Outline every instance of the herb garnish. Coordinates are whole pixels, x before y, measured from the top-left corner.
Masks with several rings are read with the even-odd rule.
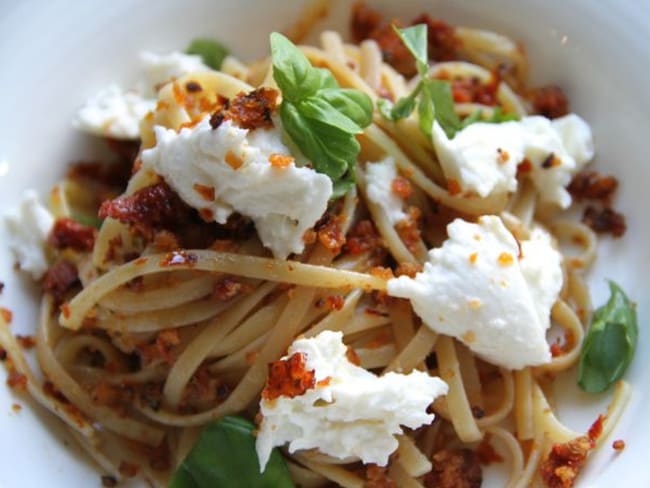
[[[186,54],[197,55],[201,56],[203,63],[213,69],[219,70],[224,60],[229,55],[229,50],[224,46],[215,40],[207,38],[197,38],[192,41],[186,50]]]
[[[206,426],[190,452],[174,474],[168,488],[293,488],[294,484],[282,456],[278,450],[274,449],[263,473],[261,473],[255,448],[254,424],[244,418],[233,416],[227,416]]]
[[[372,102],[367,95],[357,90],[340,88],[329,70],[313,67],[302,52],[284,36],[274,32],[270,37],[274,78],[282,93],[283,99],[280,109],[280,115],[285,130],[294,143],[312,163],[316,171],[327,175],[332,179],[334,187],[333,199],[342,196],[354,183],[354,166],[361,147],[354,135],[361,133],[372,121]]]
[[[638,327],[635,306],[616,283],[610,280],[609,285],[611,294],[607,303],[596,310],[582,347],[579,365],[578,378],[578,384],[584,390],[591,393],[596,393],[605,391],[615,382],[620,379],[631,362],[634,354],[638,337]]]
[[[400,99],[394,104],[385,99],[379,99],[377,103],[378,108],[383,117],[389,120],[396,121],[408,117],[413,111],[417,104],[420,128],[427,137],[431,137],[433,123],[436,119],[450,140],[459,131],[471,124],[477,122],[485,122],[498,123],[519,119],[515,114],[504,114],[500,107],[496,108],[492,116],[484,121],[482,111],[476,111],[461,121],[454,109],[454,103],[450,83],[444,80],[432,79],[428,77],[427,32],[427,24],[419,24],[408,28],[400,29],[395,26],[393,28],[404,44],[415,58],[416,66],[421,78],[412,93]]]

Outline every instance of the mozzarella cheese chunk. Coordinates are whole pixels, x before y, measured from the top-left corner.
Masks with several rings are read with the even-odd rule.
[[[585,166],[594,156],[594,148],[591,130],[587,123],[576,114],[570,114],[551,121],[541,116],[527,117],[522,120],[527,134],[527,156],[532,164],[532,171],[530,177],[538,192],[542,202],[555,204],[561,208],[568,208],[572,202],[571,196],[565,188],[570,182],[573,176]],[[550,154],[553,154],[550,167],[544,167],[544,162],[548,160]]]
[[[157,101],[143,98],[140,94],[133,92],[124,92],[116,85],[110,85],[88,100],[78,112],[73,124],[77,129],[100,136],[105,136],[117,139],[137,139],[139,135],[139,124],[146,114],[154,109]]]
[[[156,147],[142,152],[142,161],[165,179],[186,203],[200,211],[205,218],[206,214],[219,223],[225,223],[230,215],[236,211],[252,219],[263,244],[272,251],[276,258],[284,259],[291,253],[300,253],[304,248],[303,234],[312,227],[324,213],[332,193],[332,184],[329,177],[306,167],[298,167],[293,164],[282,168],[272,166],[268,159],[272,154],[289,155],[289,151],[281,140],[281,131],[276,120],[275,128],[250,131],[239,128],[227,120],[214,130],[210,125],[208,117],[193,128],[184,128],[179,132],[159,126],[155,127]]]
[[[463,192],[473,192],[482,197],[495,193],[513,192],[517,187],[516,172],[517,163],[523,159],[523,150],[521,142],[522,134],[520,126],[515,122],[507,122],[499,124],[483,123],[475,123],[458,132],[452,140],[448,139],[443,129],[436,120],[433,127],[432,136],[435,149],[446,178],[458,182]]]
[[[39,201],[37,194],[32,190],[27,190],[22,201],[15,213],[5,216],[5,223],[9,240],[8,244],[23,271],[30,273],[35,280],[39,280],[48,269],[48,262],[45,250],[45,242],[54,222],[53,216]]]
[[[573,175],[594,157],[593,141],[591,131],[585,121],[573,113],[552,121],[542,116],[523,117],[521,121],[513,121],[496,124],[479,122],[470,125],[457,133],[453,139],[449,139],[440,125],[434,121],[432,136],[435,149],[446,177],[457,182],[464,193],[476,194],[482,197],[517,190],[517,165],[527,158],[531,165],[529,176],[538,191],[541,200],[565,208],[571,204],[571,197],[565,189]]]
[[[533,298],[541,324],[546,331],[550,325],[550,311],[558,297],[563,285],[562,256],[554,246],[551,235],[541,227],[537,227],[532,230],[529,240],[520,241],[522,257],[519,261],[520,267]]]
[[[388,157],[383,160],[378,162],[369,162],[366,166],[366,171],[365,175],[367,187],[366,191],[368,199],[383,210],[391,224],[394,225],[407,217],[403,209],[403,200],[392,191],[392,184],[398,175],[393,157]]]
[[[141,83],[141,90],[143,94],[150,96],[155,96],[159,88],[165,84],[192,72],[210,71],[211,69],[203,63],[202,58],[197,55],[190,55],[176,51],[162,55],[147,51],[140,52],[140,59],[143,69],[144,79]]]
[[[155,109],[157,91],[162,85],[182,76],[193,72],[210,70],[202,61],[200,56],[183,54],[177,51],[164,55],[160,55],[145,51],[139,54],[142,67],[142,78],[136,85],[136,89],[125,91],[116,84],[110,85],[86,101],[77,114],[72,124],[78,129],[99,136],[130,140],[139,138],[139,124],[146,114]]]
[[[448,238],[440,248],[431,250],[423,271],[412,278],[404,276],[388,281],[388,293],[392,296],[410,299],[415,311],[433,331],[455,337],[464,343],[473,351],[491,363],[510,369],[516,369],[548,362],[551,358],[545,334],[550,325],[550,309],[557,298],[562,284],[561,255],[553,248],[550,236],[540,229],[532,233],[530,240],[522,242],[523,257],[518,258],[519,248],[515,239],[497,216],[482,216],[476,224],[457,219],[447,226]]]
[[[285,396],[260,401],[260,410],[263,416],[256,441],[256,448],[262,472],[273,448],[289,443],[289,451],[316,449],[321,453],[342,460],[360,460],[364,463],[375,463],[382,466],[387,464],[389,455],[397,449],[398,443],[394,436],[403,432],[402,426],[414,429],[433,421],[434,415],[426,412],[429,406],[438,396],[447,394],[448,386],[440,379],[416,370],[407,375],[390,372],[380,377],[350,362],[346,357],[347,347],[342,343],[342,332],[324,331],[312,339],[298,338],[290,347],[286,359],[296,353],[303,353],[305,360],[305,371],[314,370],[315,386],[292,398]]]

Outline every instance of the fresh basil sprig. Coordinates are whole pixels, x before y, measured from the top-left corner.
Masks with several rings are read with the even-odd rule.
[[[272,452],[270,459],[263,473],[261,473],[255,448],[254,424],[240,417],[227,416],[206,426],[193,448],[174,474],[168,488],[293,488],[294,485],[283,457],[277,449]]]
[[[605,391],[615,382],[620,379],[631,362],[634,354],[638,337],[638,326],[635,306],[616,283],[609,281],[610,297],[607,303],[596,310],[582,347],[578,373],[578,384],[584,390],[591,393],[596,393]]]
[[[329,70],[313,67],[302,52],[288,39],[281,34],[274,32],[270,37],[274,79],[282,92],[283,100],[280,109],[280,116],[285,130],[293,142],[312,163],[316,171],[327,175],[332,179],[334,187],[333,199],[342,196],[354,183],[354,166],[361,147],[354,136],[371,123],[373,107],[370,98],[356,89],[341,89]]]
[[[219,70],[224,60],[229,55],[229,50],[220,43],[212,39],[206,38],[197,38],[192,41],[186,50],[186,54],[197,55],[201,56],[204,64],[215,70]]]
[[[513,120],[517,120],[517,116],[512,114],[503,114],[500,107],[495,109],[492,116],[484,121],[482,111],[477,111],[461,121],[455,111],[453,98],[450,83],[446,81],[428,78],[428,41],[426,24],[419,24],[408,28],[400,29],[395,26],[393,28],[404,44],[415,58],[417,69],[421,77],[420,81],[409,95],[400,99],[394,104],[385,99],[379,99],[377,103],[379,112],[388,120],[395,121],[408,117],[417,105],[418,111],[420,128],[427,137],[431,137],[433,123],[436,119],[450,140],[459,131],[471,124],[477,122],[485,122],[498,123]]]

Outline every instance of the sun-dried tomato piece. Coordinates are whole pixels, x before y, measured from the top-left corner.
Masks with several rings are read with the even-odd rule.
[[[49,293],[53,296],[54,301],[58,304],[62,303],[67,292],[78,283],[78,272],[75,264],[67,260],[61,260],[54,264],[46,273],[43,279],[42,285],[44,292]]]
[[[99,211],[99,218],[113,218],[121,222],[133,225],[147,235],[151,235],[152,229],[165,227],[187,219],[190,209],[166,183],[162,182],[141,189],[130,195],[121,196],[115,199],[103,202]]]
[[[554,444],[547,458],[543,460],[540,469],[541,475],[544,482],[548,488],[570,488],[574,486],[575,480],[585,463],[588,453],[594,446],[593,441],[587,436],[581,436],[566,443]]]
[[[82,252],[90,252],[93,248],[97,232],[94,227],[85,226],[69,218],[58,218],[55,222],[48,236],[47,240],[48,244],[57,249],[70,248]]]
[[[219,108],[213,113],[210,119],[210,124],[213,129],[218,128],[224,120],[230,120],[239,127],[246,129],[253,130],[259,128],[268,128],[273,127],[272,114],[277,108],[277,103],[278,91],[272,88],[262,87],[247,93],[242,92],[238,94],[231,100],[224,100],[219,104]]]
[[[346,244],[346,239],[341,228],[341,218],[327,212],[315,225],[315,229],[317,233],[319,242],[327,249],[336,255],[340,253],[342,248]]]
[[[566,96],[560,87],[556,86],[547,86],[536,89],[533,94],[533,107],[535,112],[551,119],[558,118],[568,114],[569,112],[569,102]]]
[[[476,78],[460,78],[451,80],[451,85],[452,95],[456,103],[477,103],[490,106],[496,105],[498,100],[497,95],[498,89],[500,82],[500,76],[499,71],[494,71],[490,80],[487,84]]]
[[[345,247],[345,251],[350,254],[355,255],[382,247],[383,242],[372,221],[368,220],[362,220],[355,224],[348,233]]]
[[[355,43],[359,43],[364,40],[370,38],[372,32],[380,26],[384,20],[382,15],[378,12],[370,8],[363,2],[355,2],[352,7],[351,12],[351,20],[350,27],[352,39]]]
[[[379,466],[375,464],[367,464],[365,471],[365,477],[366,481],[363,488],[397,488],[397,484],[392,479],[388,477],[388,468]]]
[[[290,398],[304,394],[309,389],[313,388],[315,384],[315,374],[313,370],[306,370],[305,365],[305,356],[301,353],[295,353],[288,358],[272,362],[269,366],[269,371],[267,383],[262,393],[262,397],[266,400],[272,400],[281,396],[286,396]]]
[[[353,6],[350,26],[353,39],[357,42],[367,39],[375,40],[379,46],[384,60],[404,76],[410,77],[416,74],[415,60],[393,29],[392,25],[398,22],[385,22],[381,14],[369,8],[362,2],[358,2]],[[427,25],[428,37],[428,55],[430,60],[445,61],[457,59],[457,51],[460,46],[460,42],[455,33],[455,28],[440,20],[433,19],[426,14],[422,14],[413,20],[410,25],[423,23]]]
[[[567,188],[570,194],[577,200],[586,199],[598,200],[607,204],[618,187],[618,181],[614,176],[608,175],[602,175],[595,171],[587,170],[576,174]]]
[[[432,457],[432,469],[429,473],[425,475],[423,482],[426,488],[480,488],[482,481],[482,469],[479,462],[478,456],[471,449],[443,449],[436,452]]]
[[[247,93],[241,93],[232,99],[228,111],[228,117],[237,125],[242,128],[251,130],[259,128],[269,128],[273,126],[271,116],[273,112],[277,107],[277,103],[278,91],[272,88],[262,87]]]
[[[409,207],[408,211],[407,218],[398,222],[395,226],[397,232],[409,251],[414,252],[418,249],[418,245],[421,240],[421,233],[420,229],[421,225],[421,212],[419,208],[415,207]]]
[[[589,226],[593,230],[597,233],[610,233],[615,237],[619,237],[623,236],[627,228],[626,223],[625,216],[608,207],[600,209],[589,205],[585,210],[583,215],[582,222]]]

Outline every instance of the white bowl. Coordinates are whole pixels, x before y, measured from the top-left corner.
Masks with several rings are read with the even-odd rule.
[[[643,405],[650,394],[650,382],[642,377],[642,370],[650,368],[650,338],[643,327],[650,316],[650,287],[645,287],[650,269],[650,221],[643,206],[649,202],[650,165],[647,159],[649,96],[646,89],[650,52],[650,5],[646,2],[503,0],[476,2],[468,0],[393,2],[387,0],[375,3],[387,16],[408,19],[424,10],[453,24],[489,28],[520,40],[528,49],[534,82],[561,84],[569,96],[574,110],[592,124],[598,156],[595,167],[617,175],[621,183],[616,205],[628,218],[629,230],[622,240],[601,239],[600,258],[591,273],[592,297],[597,305],[608,297],[604,277],[618,281],[639,304],[640,342],[634,363],[626,375],[634,390],[632,401],[613,438],[624,438],[627,448],[619,455],[606,446],[590,464],[579,486],[650,486],[650,465],[645,458],[650,430]],[[242,60],[267,53],[269,31],[285,29],[298,15],[297,2],[289,0],[262,1],[242,0],[229,2],[213,0],[179,1],[114,0],[110,2],[53,0],[41,1],[5,2],[0,17],[0,91],[2,99],[0,162],[0,189],[0,215],[16,204],[25,188],[35,188],[43,194],[63,174],[66,163],[93,155],[94,140],[73,130],[70,123],[76,107],[100,88],[113,81],[129,86],[140,49],[162,52],[184,48],[192,38],[204,35],[224,40]],[[12,403],[29,404],[25,398],[13,394],[2,381],[0,388],[0,486],[99,486],[99,474],[78,455],[59,427],[39,408],[12,413]],[[14,271],[9,251],[0,244],[0,280],[6,284],[0,304],[14,311],[13,330],[26,333],[33,329],[36,315],[36,287]],[[580,395],[560,407],[561,416],[577,430],[585,430],[608,398]],[[345,18],[350,2],[331,2],[335,15],[320,25],[338,26],[347,33]],[[1,228],[0,243],[6,241]]]

